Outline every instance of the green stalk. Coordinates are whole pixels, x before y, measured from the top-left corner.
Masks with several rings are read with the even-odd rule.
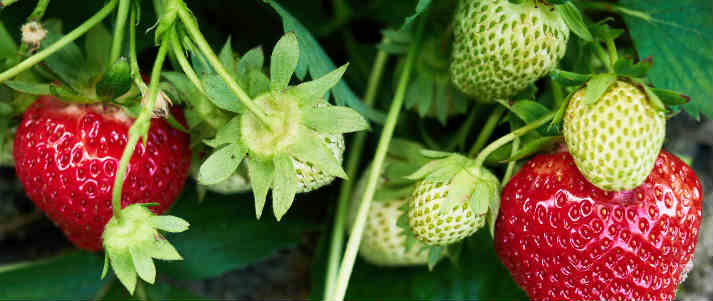
[[[501,188],[505,186],[508,182],[512,176],[517,160],[513,160],[508,163],[507,168],[505,174],[502,179]],[[511,156],[516,154],[519,148],[520,141],[520,137],[515,137],[512,146]]]
[[[346,217],[348,212],[348,205],[351,194],[353,184],[356,180],[358,168],[366,139],[366,132],[357,132],[354,138],[346,165],[346,169],[349,180],[342,182],[339,195],[337,209],[334,222],[334,227],[331,238],[331,243],[328,258],[328,263],[324,293],[325,300],[332,300],[331,293],[334,289],[337,277],[337,268],[340,263],[340,254],[342,250],[345,232],[344,230]],[[375,99],[387,59],[389,54],[384,51],[378,51],[369,79],[364,99],[366,106],[372,106]]]
[[[548,122],[553,118],[555,113],[549,113],[539,119],[516,130],[498,139],[490,144],[484,149],[479,153],[475,160],[475,166],[480,167],[484,164],[483,163],[488,156],[489,155],[500,147],[543,125]]]
[[[115,23],[111,50],[109,60],[109,66],[115,62],[120,56],[123,44],[124,33],[124,29],[129,11],[131,2],[131,0],[119,0],[119,4]]]
[[[488,140],[497,126],[498,122],[505,110],[505,107],[498,105],[493,111],[490,115],[473,146],[471,148],[468,154],[469,157],[474,157],[482,148]]]
[[[31,13],[27,19],[28,22],[36,21],[42,19],[49,4],[49,0],[39,0],[35,8],[32,13]]]
[[[617,51],[616,46],[613,39],[607,39],[605,42],[607,47],[610,59],[610,63],[613,67],[618,59],[618,55]]]
[[[368,177],[367,185],[358,210],[357,216],[348,241],[341,265],[336,285],[334,291],[330,296],[332,300],[342,301],[344,298],[364,230],[367,216],[386,155],[404,99],[406,90],[414,62],[419,50],[425,21],[421,20],[416,31],[415,39],[408,52],[404,68],[400,76],[395,95],[387,116],[383,130],[379,140],[373,162]]]
[[[5,8],[6,8],[20,0],[3,0],[5,1],[0,1],[0,11]]]
[[[121,204],[121,198],[124,179],[126,175],[130,159],[134,152],[137,143],[140,137],[144,136],[150,126],[153,109],[158,94],[160,75],[162,67],[168,51],[168,43],[167,40],[161,43],[155,62],[153,66],[149,88],[148,101],[143,107],[138,117],[134,122],[129,130],[129,138],[121,158],[114,183],[112,194],[113,215],[118,219],[120,218]]]
[[[136,22],[137,14],[136,10],[139,8],[133,8],[130,13],[129,28],[129,60],[132,76],[134,81],[136,85],[144,89],[146,86],[140,73],[140,69],[138,63],[136,48]]]
[[[484,106],[480,103],[476,103],[471,110],[469,115],[458,130],[453,138],[448,144],[445,149],[450,152],[460,145],[461,146],[464,144],[468,134],[476,118]]]
[[[200,80],[198,76],[187,59],[175,28],[171,33],[170,40],[174,55],[178,62],[182,70],[183,70],[187,77],[201,93],[205,93]]]
[[[78,38],[85,33],[95,25],[100,22],[112,12],[116,6],[118,0],[110,0],[101,10],[78,27],[58,40],[53,44],[43,50],[38,52],[16,65],[0,74],[0,83],[17,75],[30,68],[54,53],[60,49]]]
[[[604,50],[602,46],[597,42],[596,41],[593,45],[595,51],[598,57],[606,67],[608,72],[610,73],[614,73],[613,65],[609,56]]]
[[[549,81],[554,101],[555,105],[555,108],[557,108],[561,105],[564,100],[564,95],[561,84],[555,80],[552,80],[550,77]]]
[[[265,115],[254,103],[245,91],[241,88],[224,67],[215,53],[200,31],[197,23],[185,6],[181,6],[178,10],[178,15],[186,29],[188,33],[211,65],[233,93],[245,107],[261,121],[268,129],[272,128],[271,124],[267,119]]]

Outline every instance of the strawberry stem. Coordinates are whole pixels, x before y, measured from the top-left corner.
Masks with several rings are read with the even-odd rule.
[[[108,62],[110,67],[120,56],[122,50],[124,34],[124,30],[131,3],[131,0],[119,0],[119,4],[115,21],[113,37],[111,50],[109,60]]]
[[[504,175],[501,184],[501,188],[505,186],[511,178],[514,171],[514,168],[517,162],[517,160],[513,160],[508,163],[505,174]],[[512,144],[511,156],[515,155],[519,149],[520,139],[519,137],[515,137]]]
[[[78,38],[104,19],[113,11],[117,4],[117,0],[110,0],[106,5],[93,16],[76,28],[55,42],[55,43],[31,56],[18,64],[0,74],[0,83],[1,83],[19,74],[35,65]]]
[[[327,300],[333,300],[342,301],[344,298],[364,230],[367,216],[373,198],[384,161],[398,118],[405,96],[406,91],[415,59],[418,54],[421,44],[421,39],[425,23],[424,20],[419,20],[417,27],[414,42],[410,45],[403,70],[400,76],[396,91],[388,113],[382,133],[379,139],[371,169],[368,175],[367,185],[360,204],[355,222],[349,237],[341,265],[336,285],[333,292],[327,296]]]
[[[187,77],[201,93],[205,93],[201,82],[197,74],[194,70],[189,62],[186,57],[180,41],[178,37],[178,34],[175,29],[171,31],[170,39],[171,45],[175,56],[182,70],[183,70]]]
[[[342,251],[344,236],[345,219],[347,215],[349,199],[351,195],[354,180],[342,181],[331,239],[324,293],[325,300],[330,300],[329,295],[334,289],[336,283],[338,267],[340,263],[340,259],[339,255]],[[380,84],[382,75],[388,58],[388,53],[381,49],[377,54],[368,82],[364,100],[366,106],[372,106]],[[358,132],[354,138],[346,165],[346,171],[349,179],[356,179],[361,157],[366,140],[366,132]]]
[[[128,141],[121,158],[114,183],[112,194],[112,200],[113,214],[120,221],[121,202],[121,198],[124,179],[126,175],[130,159],[133,154],[139,139],[147,133],[149,128],[153,110],[158,93],[158,86],[162,67],[168,51],[168,40],[164,40],[161,44],[155,61],[153,66],[149,88],[148,101],[142,108],[141,112],[130,128]]]
[[[468,157],[474,157],[482,148],[488,140],[497,126],[498,122],[505,110],[505,107],[498,105],[493,111],[490,115],[473,146],[471,148],[468,154]]]
[[[248,95],[232,77],[225,68],[200,31],[198,25],[188,9],[182,4],[178,10],[178,16],[185,27],[189,35],[207,59],[209,63],[223,80],[231,91],[248,110],[269,129],[272,130],[273,126],[267,119],[263,111],[259,109]]]
[[[537,120],[518,129],[496,140],[483,149],[478,155],[475,160],[475,164],[476,168],[480,168],[485,160],[489,155],[500,147],[543,125],[548,122],[554,117],[554,113],[551,112]]]
[[[483,104],[477,102],[471,110],[469,115],[458,130],[455,135],[445,148],[446,151],[450,152],[458,148],[465,148],[466,139],[475,120],[478,115],[483,108]]]
[[[27,22],[31,22],[40,20],[44,16],[47,7],[49,3],[49,0],[40,0],[31,14],[27,17]],[[18,61],[22,59],[27,53],[28,49],[30,45],[27,43],[23,43],[18,51]]]
[[[138,63],[137,53],[136,48],[136,27],[137,9],[141,8],[134,7],[131,11],[130,15],[129,26],[129,58],[131,73],[133,79],[135,84],[141,88],[145,88],[146,86],[141,76],[140,69]]]
[[[595,42],[592,44],[597,55],[602,63],[606,68],[609,73],[614,73],[613,65],[612,61],[609,56],[604,50],[603,47],[597,42]]]

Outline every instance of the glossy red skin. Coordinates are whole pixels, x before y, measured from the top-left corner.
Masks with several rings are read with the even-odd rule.
[[[569,153],[539,155],[527,163],[504,188],[500,213],[496,223],[495,242],[496,252],[515,280],[533,300],[670,300],[674,298],[682,271],[692,258],[696,246],[701,218],[702,195],[701,184],[694,172],[677,157],[662,150],[652,172],[641,186],[631,191],[617,192],[605,192],[588,183],[576,167]]]
[[[101,236],[104,226],[112,216],[111,194],[117,167],[127,141],[128,130],[133,120],[113,106],[100,104],[90,105],[66,104],[51,96],[41,96],[25,111],[14,142],[14,157],[17,175],[30,199],[60,228],[74,245],[89,252],[102,250]],[[135,203],[155,202],[160,205],[149,208],[158,215],[172,205],[183,187],[191,160],[188,135],[170,127],[164,120],[154,118],[151,122],[147,147],[139,142],[129,164],[123,188],[122,207]]]

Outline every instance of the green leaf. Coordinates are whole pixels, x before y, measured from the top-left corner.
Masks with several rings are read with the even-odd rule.
[[[522,100],[514,103],[509,109],[519,118],[526,123],[530,123],[535,121],[543,117],[551,112],[550,109],[539,103],[534,101],[528,100]],[[547,133],[547,126],[543,126],[537,129],[540,134]]]
[[[276,218],[279,222],[281,219],[293,203],[297,188],[297,177],[292,158],[286,155],[279,155],[274,158],[275,171],[272,188],[273,204],[273,210]]]
[[[308,71],[312,78],[319,78],[337,68],[332,61],[317,41],[303,25],[280,5],[275,1],[268,1],[268,3],[280,16],[282,20],[285,32],[293,31],[296,35],[300,46],[300,58],[298,62],[296,73],[299,79],[303,79]],[[361,114],[370,120],[379,123],[383,123],[386,115],[382,112],[378,112],[362,103],[359,99],[342,79],[332,90],[337,105],[346,105],[353,108]]]
[[[307,110],[303,116],[303,122],[307,127],[311,128],[320,133],[338,134],[354,132],[369,129],[369,123],[357,112],[350,108],[342,106],[319,106]]]
[[[13,89],[18,92],[23,93],[34,95],[50,95],[50,86],[49,84],[29,82],[19,81],[6,81],[2,83]]]
[[[11,34],[7,30],[5,26],[1,20],[0,23],[0,58],[13,56],[17,54],[17,46]]]
[[[649,71],[653,64],[652,60],[650,59],[643,60],[637,63],[633,63],[633,60],[624,58],[620,58],[614,65],[614,70],[616,74],[624,76],[633,77],[644,77]]]
[[[106,285],[107,280],[99,280],[104,255],[84,252],[72,252],[49,259],[23,263],[17,263],[10,265],[0,265],[0,300],[89,300],[94,298],[97,292]]]
[[[235,171],[245,155],[247,151],[245,147],[238,143],[232,143],[212,153],[201,166],[199,171],[198,180],[202,185],[209,185],[216,184],[225,180],[231,176]]]
[[[268,191],[273,182],[275,168],[272,161],[265,160],[265,161],[257,159],[253,157],[249,157],[247,160],[248,173],[250,180],[255,201],[255,212],[258,219],[260,218],[264,207]]]
[[[569,28],[573,32],[582,39],[586,41],[592,41],[593,39],[592,35],[587,28],[585,24],[581,14],[575,5],[571,2],[567,2],[559,5],[555,5],[555,8],[562,17],[565,23]]]
[[[288,32],[278,41],[274,48],[271,56],[270,69],[270,75],[271,79],[270,86],[271,91],[280,91],[286,88],[288,85],[292,76],[296,69],[300,55],[300,51],[296,35],[292,32]]]
[[[220,76],[213,74],[203,76],[202,82],[205,92],[213,104],[222,109],[236,113],[241,113],[244,109],[243,105],[239,101],[225,83]]]
[[[636,15],[626,14],[622,16],[629,30],[639,57],[652,57],[657,65],[648,73],[648,77],[656,87],[678,91],[690,95],[691,101],[681,106],[685,111],[695,118],[702,114],[713,119],[713,107],[710,102],[713,97],[713,59],[711,55],[713,51],[713,24],[710,13],[713,9],[713,4],[709,1],[686,0],[678,1],[655,0],[647,1],[621,0],[621,5],[631,10],[640,11],[648,15],[650,19],[643,19]]]
[[[635,80],[633,81],[638,83],[640,87],[644,89],[644,90],[647,95],[649,101],[653,107],[660,111],[665,112],[666,110],[664,103],[662,102],[658,96],[643,80],[637,79],[632,79]]]
[[[44,61],[51,71],[72,88],[77,89],[85,86],[89,81],[90,73],[87,67],[86,62],[79,47],[74,43],[69,43],[45,59]],[[42,41],[40,49],[44,49],[53,44],[62,37],[61,33],[50,30],[52,26],[47,26],[48,32],[46,39]]]
[[[590,105],[594,104],[601,99],[601,98],[609,88],[616,80],[617,78],[615,74],[598,74],[593,76],[587,84],[583,100],[584,104]]]
[[[341,79],[349,64],[348,63],[343,65],[339,68],[317,79],[307,82],[302,83],[294,88],[305,97],[310,98],[317,98],[321,99],[325,97],[329,90],[333,88]]]
[[[290,146],[289,150],[292,155],[299,159],[313,164],[318,169],[329,175],[331,175],[345,179],[348,178],[339,161],[333,154],[317,133],[307,128],[301,126],[298,130],[298,136],[300,139]]]
[[[474,189],[470,199],[472,209],[474,214],[479,215],[485,214],[487,211],[493,195],[495,192],[489,183],[485,181],[480,180],[475,182],[475,189]]]
[[[478,231],[463,241],[463,255],[459,257],[457,265],[447,263],[439,264],[431,271],[422,267],[415,267],[385,268],[372,265],[360,259],[355,263],[346,295],[344,300],[527,300],[525,293],[515,284],[506,268],[502,265],[495,253],[492,239],[486,231]],[[318,249],[312,270],[313,280],[312,294],[311,299],[318,300],[323,300],[324,272],[326,268],[328,236],[322,240],[324,248]]]
[[[232,118],[231,120],[218,130],[214,138],[210,140],[205,141],[205,144],[215,148],[222,146],[226,144],[237,143],[240,139],[241,135],[240,130],[240,122],[241,116],[238,115]]]
[[[235,70],[233,52],[232,48],[231,37],[229,36],[219,54],[219,58],[225,69],[230,71]]]
[[[279,224],[273,219],[256,220],[253,211],[248,208],[252,198],[249,194],[231,195],[221,195],[208,192],[203,203],[196,202],[197,197],[193,185],[187,185],[181,196],[172,209],[171,215],[190,217],[191,230],[169,237],[172,243],[183,254],[183,262],[156,262],[159,272],[173,278],[194,280],[218,277],[229,271],[244,267],[264,260],[273,256],[278,250],[295,247],[302,241],[305,232],[320,229],[314,218],[310,218],[310,206],[297,206]],[[95,263],[97,271],[92,275],[95,279],[98,275],[99,263]]]
[[[86,56],[86,66],[93,75],[97,75],[100,74],[106,70],[108,65],[115,62],[107,62],[110,55],[112,42],[112,36],[102,23],[99,23],[86,33],[84,45]]]

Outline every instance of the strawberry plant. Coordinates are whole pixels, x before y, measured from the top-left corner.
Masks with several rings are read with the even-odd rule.
[[[711,297],[710,199],[710,135],[698,134],[713,118],[712,8],[710,2],[537,0],[259,1],[110,0],[98,1],[0,0],[0,299],[53,299],[144,300],[224,298],[358,299],[667,300]]]

